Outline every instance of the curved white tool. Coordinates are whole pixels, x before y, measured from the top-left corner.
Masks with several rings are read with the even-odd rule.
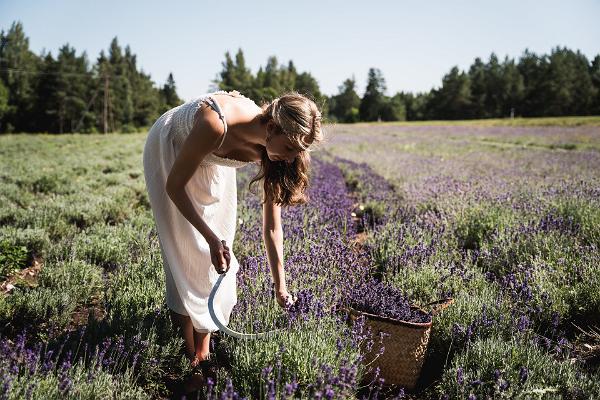
[[[214,311],[214,304],[213,304],[215,295],[226,273],[222,273],[219,277],[216,282],[211,291],[208,302],[208,307],[210,315],[213,321],[221,331],[231,336],[241,339],[254,339],[270,337],[279,332],[283,329],[278,329],[266,332],[250,334],[241,333],[230,329],[221,323],[216,315]]]

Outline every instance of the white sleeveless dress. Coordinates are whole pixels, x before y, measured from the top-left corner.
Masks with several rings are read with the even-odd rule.
[[[195,331],[206,333],[218,330],[209,315],[208,306],[209,293],[219,276],[212,264],[208,243],[192,224],[186,219],[166,193],[165,186],[171,168],[183,144],[193,125],[194,114],[205,101],[216,111],[223,122],[226,135],[227,123],[218,103],[212,94],[229,93],[222,91],[204,94],[193,100],[165,112],[153,125],[148,133],[143,152],[143,163],[146,186],[158,234],[166,280],[166,300],[168,307],[177,313],[190,316]],[[204,159],[186,186],[186,190],[198,213],[217,236],[226,241],[231,253],[230,268],[222,282],[214,301],[215,314],[227,326],[232,309],[237,302],[236,277],[239,265],[232,249],[237,220],[237,198],[236,169],[250,163],[216,156],[211,153]]]

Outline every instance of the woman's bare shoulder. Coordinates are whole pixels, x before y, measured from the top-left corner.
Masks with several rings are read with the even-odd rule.
[[[251,99],[242,95],[237,95],[233,96],[226,94],[217,94],[216,96],[220,107],[224,115],[228,125],[234,125],[238,123],[243,123],[247,122],[255,117],[257,113],[263,110]],[[231,92],[240,93],[235,90]]]
[[[217,112],[204,100],[200,105],[194,116],[194,126],[202,126],[206,129],[215,133],[219,136],[223,135],[225,133],[225,129],[223,121],[220,118]]]

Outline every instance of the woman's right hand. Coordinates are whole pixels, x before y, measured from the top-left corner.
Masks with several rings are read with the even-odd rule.
[[[230,250],[225,241],[217,238],[212,239],[208,242],[210,250],[211,258],[212,263],[217,273],[222,274],[228,271],[231,259],[230,254]]]

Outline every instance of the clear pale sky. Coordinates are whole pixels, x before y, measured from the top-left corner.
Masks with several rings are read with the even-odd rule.
[[[38,55],[44,48],[55,56],[60,45],[68,43],[80,53],[85,50],[92,64],[102,49],[107,49],[112,38],[117,36],[122,47],[129,44],[141,68],[160,86],[164,83],[169,73],[173,72],[179,94],[185,101],[208,91],[212,81],[221,70],[226,50],[233,56],[240,47],[253,74],[266,63],[268,56],[275,55],[281,65],[293,60],[299,72],[308,71],[316,78],[324,94],[335,94],[339,85],[354,74],[359,95],[363,95],[369,67],[379,68],[385,78],[388,96],[400,91],[426,91],[441,84],[441,78],[454,65],[466,70],[477,55],[487,61],[492,50],[500,57],[518,58],[526,47],[537,53],[548,53],[557,45],[581,50],[589,59],[600,53],[600,0],[539,1],[527,0],[481,1],[336,1],[220,1],[38,0],[0,0],[0,29],[7,31],[15,19],[22,22],[32,50]]]

